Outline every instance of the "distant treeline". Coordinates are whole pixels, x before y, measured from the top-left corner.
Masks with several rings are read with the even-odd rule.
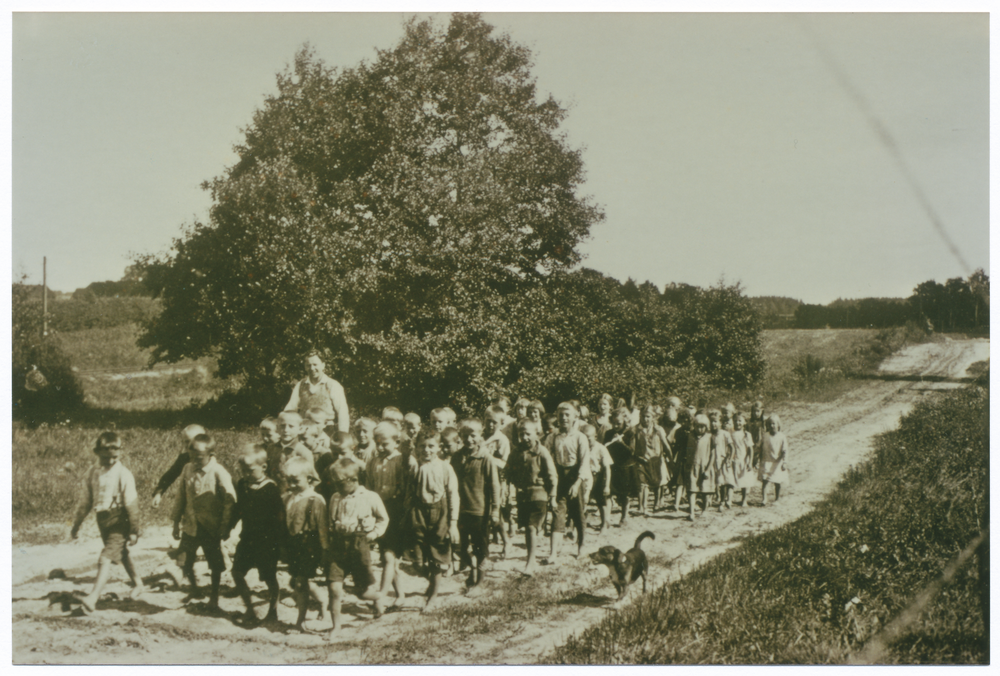
[[[965,279],[952,277],[944,285],[932,280],[919,284],[909,299],[871,298],[849,300],[839,299],[827,305],[800,304],[794,311],[793,327],[803,329],[828,328],[887,328],[913,322],[926,329],[941,332],[979,332],[989,329],[989,277],[981,268]],[[779,328],[765,318],[764,325],[769,328]]]

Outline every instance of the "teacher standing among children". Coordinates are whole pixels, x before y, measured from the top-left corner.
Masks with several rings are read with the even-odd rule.
[[[340,432],[348,433],[350,429],[349,411],[343,386],[325,373],[325,364],[318,352],[309,352],[304,361],[307,377],[298,382],[294,387],[289,401],[284,410],[297,412],[304,417],[309,410],[316,408],[323,410],[328,415],[328,422],[334,422]]]

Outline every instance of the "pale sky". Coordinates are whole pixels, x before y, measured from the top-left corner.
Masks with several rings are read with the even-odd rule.
[[[710,285],[718,280],[741,281],[748,295],[780,295],[823,304],[840,297],[908,296],[920,281],[962,276],[989,263],[989,22],[986,14],[485,14],[486,20],[533,51],[539,94],[551,94],[570,109],[564,128],[572,147],[584,147],[587,193],[607,214],[583,246],[584,264],[617,278]],[[120,278],[133,252],[164,252],[186,224],[206,219],[211,200],[198,186],[236,160],[232,147],[299,47],[307,40],[330,66],[349,67],[397,44],[408,14],[20,14],[13,17],[12,270],[40,283],[42,256],[48,256],[49,288],[68,292],[96,281]],[[933,221],[932,212],[959,253],[952,254]]]

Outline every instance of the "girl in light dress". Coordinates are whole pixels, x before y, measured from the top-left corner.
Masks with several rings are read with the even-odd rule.
[[[706,510],[709,502],[716,489],[716,460],[713,453],[714,447],[709,431],[710,419],[702,413],[694,417],[693,432],[688,438],[688,477],[689,511],[688,520],[693,521],[695,517],[695,506],[700,496],[705,502],[702,512]]]
[[[762,505],[767,505],[767,496],[766,492],[768,483],[773,483],[775,487],[775,494],[774,501],[779,500],[781,485],[787,485],[789,478],[787,467],[788,445],[787,438],[781,430],[780,417],[776,414],[771,414],[766,421],[766,431],[762,436],[760,446],[760,459],[758,467],[758,478],[762,483]]]
[[[731,433],[734,450],[732,464],[735,482],[733,488],[741,491],[740,507],[745,506],[747,490],[756,484],[756,475],[753,469],[753,438],[749,431],[745,429],[745,417],[743,413],[736,413],[732,419],[734,429]]]
[[[733,450],[732,439],[728,431],[723,427],[722,412],[716,409],[709,411],[709,435],[711,440],[712,452],[715,462],[717,495],[719,499],[718,510],[722,511],[724,506],[731,507],[730,493],[735,484],[735,474],[732,468]]]

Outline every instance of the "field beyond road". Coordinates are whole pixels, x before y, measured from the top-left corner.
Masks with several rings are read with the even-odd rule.
[[[482,589],[472,597],[462,594],[459,575],[446,578],[442,608],[424,617],[417,612],[425,583],[404,566],[404,598],[398,610],[374,621],[366,608],[346,603],[346,627],[332,644],[320,636],[264,629],[242,630],[229,619],[206,616],[197,605],[184,606],[179,591],[152,591],[137,601],[128,601],[124,573],[118,568],[96,613],[88,617],[75,617],[49,601],[63,592],[90,589],[100,542],[92,518],[85,526],[78,543],[14,546],[12,613],[15,663],[409,663],[496,664],[537,663],[568,639],[613,613],[613,588],[599,567],[571,559],[528,580],[515,572],[524,564],[524,550],[517,546],[511,561],[495,561]],[[675,580],[749,537],[789,522],[809,511],[833,487],[844,472],[868,456],[873,435],[892,429],[914,403],[949,385],[866,381],[833,402],[806,403],[786,402],[776,407],[791,442],[792,485],[779,503],[761,508],[759,489],[751,491],[748,507],[721,514],[711,512],[692,525],[671,511],[631,519],[628,529],[613,529],[610,535],[585,547],[585,553],[607,543],[626,550],[641,530],[652,529],[657,540],[645,543],[652,562],[653,587]],[[136,551],[141,572],[148,578],[158,569],[172,543],[165,527],[149,528]],[[295,609],[279,606],[281,621],[291,624]],[[242,607],[238,599],[224,598],[222,607],[233,612]],[[54,568],[64,568],[68,579],[46,579]],[[948,343],[941,343],[940,360],[950,359]],[[638,598],[639,587],[632,587],[631,600]]]

